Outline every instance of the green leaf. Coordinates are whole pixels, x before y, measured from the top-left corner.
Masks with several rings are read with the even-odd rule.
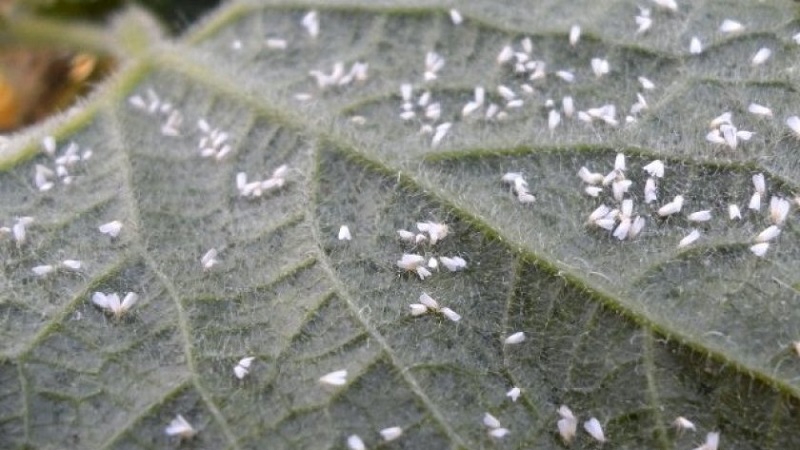
[[[681,2],[676,13],[650,6],[653,28],[636,35],[636,2],[547,2],[534,8],[523,2],[464,2],[462,25],[453,25],[445,6],[364,1],[319,4],[320,36],[312,39],[299,23],[312,6],[280,2],[231,2],[176,42],[166,41],[142,14],[131,12],[105,33],[73,29],[66,41],[108,48],[127,59],[122,71],[75,111],[12,138],[0,155],[0,222],[9,228],[21,216],[34,216],[23,245],[4,235],[0,306],[0,432],[6,448],[346,448],[348,435],[358,434],[369,448],[565,448],[556,426],[558,406],[567,404],[580,420],[574,448],[599,447],[582,427],[593,416],[603,425],[609,448],[696,448],[710,431],[721,431],[721,448],[754,449],[800,447],[800,361],[792,346],[800,337],[800,250],[796,206],[763,259],[750,253],[753,237],[769,225],[769,197],[795,198],[800,142],[783,121],[798,112],[799,11],[793,2]],[[600,204],[617,205],[607,186],[597,199],[584,195],[578,169],[611,172],[617,152],[625,153],[635,213],[647,218],[642,235],[621,242],[585,221]],[[45,134],[56,135],[61,156],[71,141],[94,155],[68,168],[75,181],[40,193],[33,182],[36,163],[54,168],[53,158],[39,151]],[[615,103],[619,126],[562,117],[561,125],[549,131],[547,101],[570,95],[579,110]],[[534,58],[547,61],[547,78],[532,81],[495,62],[499,51],[529,36]],[[441,267],[425,280],[396,267],[402,253],[464,257],[468,268],[452,273]],[[400,84],[414,84],[414,102],[424,90],[441,104],[442,118],[400,120]],[[161,133],[168,116],[133,107],[128,99],[150,89],[184,115],[178,138]],[[727,110],[738,128],[757,133],[734,149],[705,142],[709,122]],[[200,157],[198,119],[228,133],[232,152],[220,161]],[[368,80],[320,89],[310,71],[329,73],[338,61],[348,70],[357,61],[369,63]],[[437,244],[404,245],[395,231],[426,221],[447,223],[450,233]],[[237,172],[264,181],[282,164],[290,166],[284,185],[251,199],[239,195]],[[140,301],[118,320],[91,303],[93,292],[139,293]],[[457,324],[434,312],[412,317],[409,307],[424,291],[463,317]],[[643,203],[644,166],[656,158],[667,164],[655,204]],[[502,83],[524,100],[522,108],[504,108],[506,120],[484,120],[488,103],[506,105],[496,88]],[[507,172],[522,172],[536,201],[522,205],[500,178]],[[199,431],[190,443],[165,435],[164,428],[179,413]],[[765,173],[768,191],[760,212],[747,209],[754,174]],[[68,259],[83,260],[84,269],[34,276],[32,267]],[[27,38],[56,35],[57,26],[19,22],[10,32]],[[424,82],[425,54],[435,50],[447,61],[435,80]],[[460,115],[477,84],[486,88],[486,105],[469,117]],[[489,411],[511,432],[501,440],[489,436],[481,418]],[[678,194],[686,198],[681,214],[661,219],[656,210]],[[438,147],[420,125],[454,123]],[[349,372],[344,387],[323,386],[318,378],[342,368]],[[628,125],[624,118],[640,91],[650,106]],[[747,29],[729,36],[716,30],[726,17],[741,21]],[[607,57],[612,72],[598,79],[591,71],[590,59]],[[235,379],[233,367],[245,356],[256,357],[246,378]],[[384,445],[378,431],[395,425],[405,429],[400,439]],[[116,240],[100,233],[97,227],[115,219],[124,224]],[[211,247],[219,250],[218,264],[204,271],[200,259]],[[751,66],[752,55],[763,46],[774,52],[765,65]],[[775,117],[760,117],[746,112],[750,102],[771,107]],[[676,430],[671,422],[679,415],[694,421],[697,432]],[[687,214],[711,208],[712,221],[692,225]],[[569,28],[577,22],[584,32],[576,46],[568,44]],[[682,249],[677,243],[696,227],[701,239]],[[693,35],[705,43],[702,55],[687,52]],[[267,48],[265,38],[287,39],[286,50]],[[742,220],[727,219],[729,202],[743,209]],[[525,342],[505,345],[505,337],[524,330]],[[557,78],[555,70],[574,71],[575,84]],[[352,241],[337,240],[340,225],[349,225]],[[657,88],[643,92],[638,76],[652,80]],[[505,393],[515,385],[523,390],[515,403]]]

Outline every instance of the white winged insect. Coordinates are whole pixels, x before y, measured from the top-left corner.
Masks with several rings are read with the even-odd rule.
[[[578,421],[571,410],[567,406],[563,405],[557,411],[561,418],[557,421],[557,426],[559,433],[566,444],[569,445],[576,435]]]
[[[384,440],[384,441],[388,442],[396,439],[400,437],[403,433],[403,429],[398,426],[391,427],[385,428],[379,431]]]
[[[233,370],[236,377],[240,380],[247,376],[250,371],[250,367],[255,357],[247,357],[240,359],[236,365]]]
[[[197,432],[197,431],[182,415],[178,414],[170,423],[165,429],[165,433],[170,436],[178,436],[182,439],[189,439],[193,437]]]
[[[324,385],[329,386],[341,386],[347,383],[347,379],[348,371],[345,369],[331,372],[319,378],[319,382]]]

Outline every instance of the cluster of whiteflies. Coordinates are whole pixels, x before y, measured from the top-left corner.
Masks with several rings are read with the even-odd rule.
[[[91,299],[94,304],[107,312],[112,314],[116,318],[120,318],[135,305],[139,298],[137,294],[129,291],[121,301],[117,293],[106,294],[101,292],[95,292]]]
[[[510,70],[516,78],[524,80],[518,85],[502,84],[496,86],[496,92],[502,99],[496,102],[486,101],[486,91],[483,86],[475,86],[473,99],[464,104],[461,111],[462,117],[475,116],[484,109],[484,105],[488,103],[483,114],[484,119],[504,119],[514,108],[522,108],[526,101],[517,91],[532,97],[537,93],[532,83],[536,80],[544,80],[548,74],[548,64],[534,55],[534,43],[526,36],[516,45],[509,44],[502,47],[496,58],[497,64]],[[590,124],[597,122],[612,126],[618,126],[620,121],[617,117],[617,106],[611,103],[576,111],[575,102],[571,96],[563,96],[561,110],[557,109],[555,101],[546,98],[544,105],[547,110],[547,124],[551,132],[561,124],[563,115],[570,118],[577,114],[577,119]],[[710,141],[734,148],[742,141],[748,140],[753,136],[752,132],[737,129],[732,123],[719,123],[707,137]],[[424,80],[428,81],[436,79],[445,62],[441,55],[428,51],[425,56]],[[634,19],[637,28],[634,34],[642,34],[651,30],[655,19],[649,8],[641,7]],[[628,124],[637,122],[640,114],[648,108],[648,103],[642,92],[636,92],[636,98],[624,120]],[[434,134],[432,146],[437,146],[451,129],[452,121],[440,124],[424,124],[421,132]],[[612,72],[611,63],[604,57],[598,56],[590,59],[589,65],[594,76],[599,79]],[[404,108],[400,115],[405,120],[410,120],[418,116],[410,100],[410,85],[403,85]],[[743,24],[726,18],[719,27],[719,31],[726,34],[740,32],[746,28]],[[773,51],[763,46],[752,56],[751,63],[755,67],[764,64],[771,56]],[[552,70],[553,75],[562,81],[571,84],[578,80],[573,70]],[[678,9],[676,1],[670,0],[653,0],[657,7],[670,15]],[[429,107],[421,102],[426,117],[441,117],[443,108],[437,103],[432,103]],[[581,37],[581,27],[575,24],[569,31],[569,44],[576,47]],[[689,46],[689,53],[694,55],[702,53],[702,44],[698,37],[692,37]],[[793,116],[787,119],[787,124],[800,137],[800,118]],[[655,89],[655,83],[641,75],[638,80],[643,90],[647,91]],[[753,104],[750,111],[755,114],[772,115],[768,108]],[[454,24],[459,24],[464,20],[460,13],[450,13]],[[352,121],[362,124],[365,119],[361,116],[355,116]],[[422,99],[427,99],[430,93],[426,92]],[[800,33],[792,38],[798,40]]]
[[[419,303],[413,303],[409,305],[412,316],[419,316],[430,313],[436,313],[441,314],[453,322],[459,322],[462,317],[449,307],[441,307],[437,301],[428,294],[423,292],[419,298]]]
[[[289,42],[285,39],[278,37],[267,37],[263,42],[263,46],[270,50],[285,50],[288,48]],[[243,49],[244,45],[241,40],[235,39],[231,44],[231,48],[238,51]]]
[[[544,61],[536,59],[533,55],[533,42],[527,37],[520,40],[518,48],[508,44],[501,49],[496,59],[498,66],[510,68],[515,75],[529,81],[541,80],[545,78],[547,65]],[[496,90],[505,105],[501,106],[497,103],[490,103],[485,111],[484,118],[488,120],[505,120],[512,110],[522,108],[525,102],[512,87],[503,84],[496,86]],[[531,84],[524,82],[519,85],[519,89],[525,94],[531,96],[535,95],[535,90]],[[574,74],[567,71],[559,71],[555,74],[565,81],[569,83],[574,82]],[[472,114],[473,107],[468,104],[462,111],[462,115]],[[550,111],[550,122],[552,123],[554,111]],[[546,106],[552,107],[554,103],[550,100]]]
[[[438,74],[445,65],[446,63],[445,59],[442,56],[435,52],[427,52],[425,58],[425,68],[423,77],[425,82],[435,80],[438,78]]]
[[[79,260],[70,259],[66,259],[55,265],[50,264],[34,266],[31,270],[36,276],[43,277],[48,275],[54,272],[60,268],[64,270],[71,271],[79,271],[82,267],[82,262]]]
[[[711,130],[706,136],[706,141],[716,144],[726,146],[733,150],[737,149],[739,141],[749,141],[754,134],[752,131],[738,130],[732,121],[732,113],[726,112],[711,121],[710,125]],[[753,104],[749,108],[753,110]]]
[[[523,38],[520,42],[521,48],[517,49],[510,45],[504,46],[497,57],[497,63],[503,66],[511,66],[515,75],[524,77],[529,81],[546,79],[547,73],[547,62],[533,58],[533,45],[530,38]],[[613,126],[618,125],[616,106],[611,103],[577,112],[577,118],[584,122],[591,123],[597,120]],[[523,99],[519,98],[513,88],[500,84],[496,89],[506,102],[505,109],[519,108],[524,105]],[[610,64],[606,58],[596,57],[590,60],[590,66],[596,78],[600,78],[611,72]],[[546,99],[545,106],[548,110],[548,128],[553,131],[561,122],[561,115],[552,99]],[[634,114],[638,114],[648,107],[643,94],[637,94],[637,101],[631,108],[631,115],[625,119],[629,122],[635,122]],[[561,101],[563,114],[570,119],[576,112],[575,103],[571,96],[564,96]],[[507,116],[507,111],[501,111],[498,105],[491,103],[487,109],[485,117],[502,119]],[[570,70],[555,70],[554,75],[561,80],[570,84],[576,81],[576,75]],[[570,31],[570,44],[574,46],[580,40],[581,28],[574,25]],[[467,103],[461,114],[465,116],[480,108],[478,101]],[[523,83],[519,86],[523,93],[530,95],[535,94],[535,90],[529,83]],[[645,89],[652,89],[656,86],[648,79],[640,76],[640,81]]]
[[[340,369],[326,374],[318,379],[319,383],[330,388],[337,388],[347,384],[348,369]],[[379,433],[385,442],[392,441],[400,437],[403,433],[403,429],[397,425],[380,430]],[[352,450],[362,450],[367,448],[360,436],[354,434],[348,437],[347,442],[348,448]]]
[[[422,255],[413,253],[404,253],[396,263],[399,268],[409,272],[414,272],[423,280],[432,275],[432,270],[438,270],[441,265],[451,272],[455,272],[467,268],[467,263],[462,257],[456,256],[452,256],[426,257]],[[449,234],[449,227],[445,224],[428,221],[416,223],[419,233],[414,233],[410,231],[402,229],[397,231],[398,235],[402,241],[416,246],[427,243],[431,246],[435,245]]]
[[[634,204],[632,199],[624,198],[633,183],[625,177],[625,155],[617,154],[614,170],[606,175],[593,172],[582,166],[577,175],[588,185],[584,191],[588,196],[597,197],[604,191],[604,186],[611,185],[613,197],[620,204],[619,208],[613,208],[603,204],[596,208],[588,217],[587,224],[611,231],[613,236],[619,240],[632,239],[640,234],[645,225],[645,217],[633,213]],[[791,203],[787,199],[777,196],[772,196],[769,203],[769,219],[773,224],[754,237],[755,244],[750,247],[751,252],[758,256],[764,256],[770,246],[769,242],[778,237],[791,209]],[[642,168],[650,175],[645,184],[644,191],[644,201],[649,204],[658,200],[656,178],[663,178],[665,168],[662,161],[654,160]],[[748,210],[760,211],[763,198],[767,195],[765,177],[759,173],[752,177],[754,191],[748,203]],[[683,195],[676,195],[672,200],[662,205],[656,212],[661,218],[680,213],[683,209],[684,199]],[[709,222],[712,218],[712,209],[693,211],[685,216],[689,223]],[[699,229],[694,229],[679,241],[678,247],[682,248],[691,245],[701,237]],[[742,219],[741,210],[737,204],[732,203],[727,206],[730,220]]]
[[[379,431],[379,433],[384,442],[390,442],[400,437],[403,433],[403,428],[396,426],[385,428]],[[359,435],[354,434],[349,436],[347,439],[347,445],[349,450],[366,450],[366,445]]]
[[[18,248],[24,245],[27,240],[27,227],[34,222],[34,218],[29,216],[17,217],[15,223],[10,227],[4,226],[0,227],[0,240],[7,236],[12,236]]]
[[[36,164],[34,171],[34,183],[37,189],[42,192],[51,190],[55,186],[55,182],[60,180],[62,184],[67,185],[71,184],[74,180],[76,176],[70,174],[70,170],[80,163],[87,161],[92,157],[93,153],[92,149],[86,149],[81,152],[79,146],[73,142],[69,143],[59,156],[57,153],[56,139],[52,136],[46,136],[42,141],[42,147],[44,152],[49,156],[54,158],[54,168],[41,164]]]
[[[448,133],[452,125],[452,122],[437,123],[441,116],[442,112],[441,103],[433,101],[431,92],[426,90],[415,100],[413,93],[413,85],[405,83],[400,86],[400,90],[402,101],[400,118],[405,121],[410,121],[418,117],[418,112],[421,117],[419,134],[432,134],[431,146],[437,147]]]
[[[562,405],[557,410],[558,419],[556,425],[559,434],[566,445],[570,445],[577,436],[579,420],[569,407]],[[490,413],[485,412],[482,421],[488,429],[488,436],[499,439],[509,434],[510,430],[504,427],[499,419]],[[596,441],[602,444],[608,442],[602,425],[596,417],[591,417],[583,423],[583,430]],[[708,432],[705,443],[694,450],[718,450],[719,432]],[[671,424],[680,432],[685,430],[696,431],[695,424],[683,416],[679,416]],[[517,387],[513,387],[506,395],[514,401],[520,396],[521,390]]]
[[[711,130],[706,136],[707,141],[718,145],[722,145],[735,150],[738,146],[740,141],[748,141],[756,134],[752,131],[740,130],[732,123],[732,112],[724,112],[710,122],[709,126]],[[773,113],[769,107],[756,103],[752,103],[748,105],[748,112],[754,115],[764,118],[773,118]],[[785,121],[791,132],[796,138],[800,139],[800,117],[796,116],[789,116]],[[764,60],[771,54],[767,49],[761,48],[754,58],[754,65],[762,56]]]
[[[625,197],[632,185],[632,181],[625,176],[626,168],[626,160],[624,155],[620,153],[616,156],[613,170],[606,175],[593,172],[582,166],[577,175],[588,185],[583,191],[588,195],[597,198],[603,191],[604,187],[610,185],[614,200],[619,202],[619,208],[612,208],[602,204],[589,215],[587,224],[611,231],[613,236],[619,240],[632,239],[639,235],[645,225],[645,218],[640,215],[634,215],[634,207],[633,200]],[[651,176],[648,180],[645,187],[645,202],[648,203],[656,200],[656,192],[655,177],[662,177],[664,172],[663,162],[657,160],[644,167]]]
[[[145,94],[147,99],[137,94],[129,97],[128,101],[130,105],[151,115],[160,115],[166,117],[161,127],[161,132],[164,136],[177,137],[181,135],[180,131],[183,121],[183,114],[178,110],[169,102],[161,99],[157,93],[152,89],[147,89]]]
[[[18,248],[27,242],[28,236],[28,232],[27,227],[34,222],[34,217],[18,217],[12,227],[0,227],[0,240],[6,236],[12,236]],[[80,260],[74,259],[66,259],[58,263],[37,265],[31,268],[31,272],[38,277],[45,277],[59,270],[76,272],[82,270],[83,264]]]
[[[486,411],[483,418],[483,423],[488,429],[488,436],[499,439],[504,437],[511,432],[510,430],[502,426],[501,422],[494,416]]]
[[[569,444],[573,440],[577,433],[578,420],[568,406],[562,405],[557,411],[560,418],[557,422],[558,431],[565,443]],[[584,429],[592,438],[601,443],[607,442],[601,423],[594,417],[592,417],[584,423]]]
[[[312,70],[308,74],[315,79],[318,88],[323,89],[335,86],[346,86],[354,82],[362,82],[368,80],[368,63],[360,62],[353,63],[349,71],[345,71],[345,64],[341,61],[335,62],[330,73],[326,73],[319,70]]]
[[[246,172],[239,172],[236,177],[236,186],[240,196],[254,198],[260,197],[265,193],[278,189],[284,186],[289,169],[287,165],[283,164],[274,170],[270,178],[259,181],[249,181]]]
[[[503,100],[499,102],[490,102],[482,116],[485,120],[505,120],[513,110],[522,108],[525,104],[525,100],[519,96],[515,90],[510,87],[501,84],[496,87],[496,92]],[[462,117],[474,116],[474,113],[481,110],[486,101],[485,89],[481,86],[474,87],[474,99],[465,104],[462,110]],[[533,95],[535,92],[532,86],[524,82],[520,87],[523,92],[528,95]],[[550,107],[554,106],[551,103]]]
[[[201,136],[198,142],[198,147],[200,151],[200,156],[204,158],[213,158],[218,161],[222,160],[232,151],[232,147],[228,141],[230,137],[229,133],[219,128],[212,127],[206,120],[201,118],[197,122],[197,126],[201,134]]]
[[[501,180],[505,183],[510,185],[510,186],[520,203],[533,203],[537,198],[529,192],[528,183],[524,178],[522,174],[517,172],[508,172],[502,176]]]
[[[396,231],[403,242],[410,243],[417,245],[426,242],[433,246],[438,242],[446,237],[449,233],[449,228],[446,224],[427,221],[429,222],[418,222],[416,225],[419,233],[415,233],[402,229]]]
[[[619,122],[616,117],[617,112],[615,104],[606,104],[601,106],[590,108],[584,111],[578,111],[577,118],[582,121],[588,123],[594,123],[597,119],[608,125],[615,126],[619,124]]]
[[[770,246],[770,242],[778,237],[791,209],[791,203],[784,198],[776,196],[770,197],[769,208],[769,219],[772,224],[754,237],[755,244],[750,247],[751,252],[760,257],[765,255]],[[759,173],[752,177],[754,192],[748,204],[748,208],[755,211],[759,211],[762,203],[761,199],[767,196],[766,183],[763,174]],[[731,220],[733,217],[734,212],[731,212]]]
[[[427,258],[418,254],[403,254],[400,260],[397,261],[397,266],[406,271],[415,273],[423,280],[432,275],[431,270],[437,270],[441,264],[452,273],[466,268],[467,264],[464,259],[458,256],[448,257],[444,256]]]
[[[546,69],[547,65],[544,61],[535,59],[533,55],[533,44],[530,38],[525,37],[520,42],[520,48],[516,49],[512,45],[507,45],[503,47],[498,55],[496,60],[498,64],[511,66],[516,74],[524,75],[529,80],[538,80],[546,77]]]
[[[497,103],[488,101],[485,87],[475,85],[473,98],[460,110],[463,118],[481,111],[484,119],[504,119],[512,110],[524,107],[523,95],[535,95],[535,89],[529,82],[547,78],[547,63],[535,57],[531,38],[523,38],[517,47],[505,45],[497,56],[497,63],[511,69],[516,76],[525,80],[518,86],[496,85]],[[585,193],[597,198],[608,186],[618,207],[599,206],[589,217],[588,224],[610,231],[619,240],[635,238],[645,226],[645,218],[634,214],[633,200],[625,197],[633,183],[625,177],[625,156],[618,154],[612,172],[604,175],[582,167],[578,175],[586,184]],[[415,99],[411,83],[399,87],[403,103],[400,117],[405,121],[419,118],[420,133],[432,135],[431,146],[437,147],[451,130],[452,122],[439,123],[443,109],[427,89]],[[93,156],[90,149],[81,152],[77,144],[71,142],[58,157],[55,138],[49,135],[42,142],[43,151],[54,159],[54,168],[39,164],[35,166],[34,183],[39,191],[49,191],[58,180],[69,185],[74,178],[69,169]],[[614,126],[619,124],[616,105],[608,104],[577,111],[572,96],[563,96],[560,112],[551,98],[543,103],[548,111],[548,127],[551,131],[560,126],[562,115],[588,123],[600,122]],[[130,105],[152,116],[163,117],[160,132],[166,136],[180,137],[184,115],[169,102],[162,100],[154,90],[148,89],[144,96],[134,95],[128,99]],[[466,268],[467,262],[459,256],[426,257],[418,254],[403,254],[397,266],[424,279],[441,266],[452,272]],[[321,89],[368,80],[368,63],[354,62],[348,71],[344,62],[334,62],[330,72],[311,70],[309,74]],[[773,195],[769,203],[770,226],[756,236],[750,250],[759,257],[765,254],[772,240],[779,236],[791,206],[788,200]],[[201,134],[198,146],[202,157],[221,160],[233,151],[228,133],[199,118],[197,125]],[[755,133],[737,129],[729,112],[714,119],[706,140],[735,150],[741,141],[749,141]],[[285,185],[288,166],[282,165],[266,180],[249,182],[245,172],[237,173],[236,186],[241,197],[256,197]],[[414,245],[434,245],[449,234],[447,224],[420,221],[417,232],[397,230],[402,241]],[[129,291],[122,300],[117,293],[94,292],[91,302],[118,319],[131,309],[140,297]],[[421,293],[419,302],[408,305],[413,316],[440,314],[455,323],[462,317],[447,306],[442,306],[427,293]],[[558,410],[557,430],[567,445],[576,437],[579,421],[568,407],[562,405]],[[648,204],[658,200],[656,180],[664,175],[664,164],[657,160],[643,167],[649,175],[644,188],[644,202]],[[536,201],[522,174],[509,171],[502,178],[522,204]],[[424,61],[423,81],[436,81],[446,61],[439,53],[427,52]],[[26,242],[26,228],[34,218],[20,217],[12,227],[0,227],[0,238],[11,235],[19,247]],[[183,416],[177,415],[165,429],[167,435],[191,438],[198,432]],[[763,174],[753,176],[754,192],[748,204],[749,209],[759,212],[767,191]],[[68,259],[56,264],[35,266],[32,270],[36,276],[45,276],[58,269],[81,270],[82,261]],[[648,8],[641,7],[634,19],[637,35],[651,31],[654,19]],[[509,432],[493,414],[485,413],[483,422],[492,438],[504,438]],[[299,22],[312,39],[320,35],[319,13],[310,10]],[[342,368],[318,378],[321,385],[339,387],[347,384],[348,371]],[[593,417],[583,423],[584,431],[602,444],[606,439],[601,423]],[[660,217],[681,213],[684,197],[679,194],[656,211]],[[611,64],[602,56],[589,60],[592,73],[599,79],[611,73]],[[234,376],[241,380],[249,375],[255,357],[248,356],[238,360],[233,369]],[[645,97],[638,92],[625,122],[632,123],[648,106]],[[99,231],[114,238],[122,231],[123,223],[115,220],[98,226]],[[760,48],[751,59],[752,66],[763,65],[773,55],[769,48]],[[206,271],[216,265],[218,253],[213,247],[201,257],[201,264]],[[698,450],[717,450],[720,433],[710,432]],[[746,29],[741,23],[728,19],[718,28],[721,33],[735,33]],[[689,213],[686,218],[690,222],[707,222],[713,217],[710,209]],[[385,442],[402,436],[403,428],[394,426],[378,431]],[[772,111],[766,105],[750,104],[748,112],[763,117],[772,117]],[[553,75],[565,83],[575,83],[576,75],[570,70],[554,70]],[[526,340],[525,332],[518,331],[506,337],[503,345],[518,345]],[[350,450],[362,450],[367,447],[357,434],[346,438]],[[795,136],[800,138],[800,117],[790,116],[785,122]],[[678,10],[676,0],[652,0],[657,7],[673,12]],[[266,39],[266,47],[273,49],[286,49],[288,44],[283,38]],[[695,430],[694,424],[683,416],[672,422],[679,429]],[[701,236],[697,229],[679,242],[679,248],[691,244]],[[570,28],[569,43],[576,46],[581,36],[580,26]],[[731,220],[742,219],[738,204],[729,204],[728,213]],[[694,36],[690,43],[690,54],[702,53],[702,43]],[[644,76],[637,79],[644,90],[654,90],[655,84]],[[352,240],[349,228],[344,224],[337,235],[340,240]],[[458,26],[464,19],[457,10],[449,10],[452,23]],[[514,402],[521,396],[521,388],[514,387],[505,394]],[[311,94],[301,93],[295,96],[301,101],[311,99]],[[238,51],[243,46],[237,39],[232,47]],[[800,342],[794,342],[795,349],[800,355]],[[800,45],[800,32],[792,38]],[[5,145],[5,139],[0,138],[0,146]],[[366,120],[359,116],[355,122]]]

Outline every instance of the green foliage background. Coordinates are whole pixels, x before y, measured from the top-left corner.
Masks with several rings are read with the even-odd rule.
[[[752,237],[768,225],[767,214],[748,211],[739,223],[726,220],[726,203],[747,204],[753,173],[765,172],[770,194],[793,197],[797,191],[800,143],[782,122],[799,111],[800,47],[790,38],[800,31],[799,9],[793,2],[681,2],[678,13],[653,10],[654,27],[644,36],[635,36],[636,1],[466,2],[457,4],[467,21],[453,27],[444,2],[365,1],[298,3],[277,1],[228,3],[177,40],[168,40],[147,14],[132,9],[103,30],[21,18],[2,31],[8,39],[48,39],[109,50],[125,65],[77,109],[12,137],[0,154],[0,223],[10,225],[16,216],[35,216],[26,245],[3,240],[0,305],[0,428],[1,448],[344,448],[347,435],[358,433],[370,448],[564,448],[555,427],[557,406],[567,403],[582,421],[594,415],[605,425],[609,448],[695,448],[709,431],[721,430],[723,449],[799,448],[800,361],[791,346],[800,336],[800,249],[795,212],[764,260],[749,253]],[[586,197],[576,173],[582,165],[604,173],[611,170],[616,152],[625,152],[636,198],[645,182],[642,166],[659,157],[668,165],[659,193],[660,203],[683,193],[686,211],[713,208],[716,214],[695,246],[677,250],[676,243],[693,228],[682,216],[661,220],[638,198],[636,211],[649,217],[643,236],[623,243],[585,226],[585,217],[603,200]],[[479,83],[491,91],[497,84],[519,85],[519,80],[494,62],[501,47],[530,35],[536,55],[555,69],[574,69],[579,81],[570,85],[550,76],[504,123],[462,119],[459,112]],[[464,256],[470,266],[464,273],[439,273],[424,281],[398,272],[394,263],[407,248],[394,232],[423,220],[446,221],[453,232],[429,253]],[[549,133],[544,99],[572,95],[580,109],[614,102],[622,112],[635,101],[641,74],[656,82],[657,90],[645,93],[650,106],[638,123],[614,128],[568,120]],[[46,133],[95,151],[74,184],[40,194],[32,184],[35,163],[52,164],[38,144]],[[454,126],[439,148],[398,117],[402,81],[431,91]],[[185,114],[181,138],[162,136],[160,119],[129,106],[126,99],[151,88]],[[361,60],[370,63],[369,81],[319,92],[308,71]],[[716,148],[704,141],[709,119],[731,110],[738,126],[758,133],[735,150]],[[284,162],[292,168],[286,188],[254,201],[237,196],[236,172],[263,179]],[[230,131],[235,152],[220,163],[198,157],[196,119]],[[89,302],[92,291],[139,292],[141,301],[123,320],[111,320]],[[411,318],[407,307],[424,291],[464,316],[458,325],[433,315]],[[538,202],[522,206],[498,180],[505,171],[523,171]],[[86,270],[37,279],[29,268],[70,258],[83,259]],[[200,430],[190,443],[167,437],[162,430],[179,413]],[[448,61],[437,82],[422,83],[425,52],[435,50]],[[489,438],[480,419],[488,410],[512,431],[502,442]],[[320,11],[321,37],[311,40],[298,22],[311,7]],[[350,373],[346,387],[327,390],[316,381],[321,375],[344,368]],[[109,240],[96,227],[115,218],[126,223],[120,239]],[[251,376],[240,383],[231,372],[237,360],[255,355]],[[730,37],[715,31],[725,17],[742,21],[748,29]],[[591,75],[590,58],[608,57],[613,71],[600,80]],[[220,266],[204,273],[198,260],[211,246],[220,250]],[[399,440],[382,445],[377,430],[396,425],[406,428]],[[699,432],[678,433],[670,424],[678,414],[694,420]],[[751,101],[772,107],[775,119],[762,119],[745,113]],[[751,67],[750,57],[764,45],[774,50],[767,65]],[[573,49],[566,40],[570,25],[583,25],[582,41]],[[288,51],[265,49],[264,37],[288,38]],[[697,34],[707,46],[703,55],[689,56],[688,41]],[[521,329],[529,338],[519,346],[503,346],[504,337]],[[581,430],[573,448],[599,447]],[[353,242],[335,239],[340,224],[351,226]],[[524,391],[514,404],[504,394],[515,384]],[[296,102],[297,92],[311,92],[312,101]],[[366,117],[365,125],[352,123],[353,114]]]

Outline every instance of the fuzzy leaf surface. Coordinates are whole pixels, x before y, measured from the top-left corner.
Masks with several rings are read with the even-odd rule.
[[[34,216],[25,244],[3,235],[0,307],[0,434],[3,448],[214,449],[346,448],[348,435],[358,434],[369,448],[565,448],[556,428],[558,406],[567,404],[580,420],[573,448],[597,446],[581,425],[592,416],[600,420],[611,449],[696,448],[710,431],[721,431],[721,449],[800,448],[800,361],[791,344],[800,338],[800,242],[795,205],[763,259],[751,253],[754,236],[770,225],[769,197],[794,199],[800,178],[800,141],[783,122],[800,111],[799,7],[794,2],[681,1],[677,13],[649,4],[652,28],[636,35],[636,1],[523,2],[472,1],[458,4],[465,21],[455,26],[446,3],[362,0],[298,5],[291,2],[231,2],[176,42],[165,40],[137,13],[122,18],[101,43],[96,34],[74,36],[127,53],[127,64],[77,111],[10,139],[0,155],[0,225],[12,227],[17,217]],[[599,204],[620,207],[606,186],[597,198],[588,197],[576,172],[583,166],[606,175],[623,152],[635,213],[647,221],[639,237],[621,241],[585,221]],[[38,144],[45,133],[57,136],[59,157],[72,142],[93,155],[68,167],[73,182],[41,193],[34,184],[35,164],[56,168]],[[451,273],[440,264],[425,281],[396,267],[403,253],[465,258],[467,269]],[[550,109],[560,110],[563,96],[573,97],[577,111],[614,103],[619,124],[586,123],[563,113],[556,129],[547,129]],[[533,46],[528,59],[546,62],[546,78],[532,80],[495,60],[506,44],[523,53],[525,36]],[[729,110],[737,127],[756,134],[733,149],[707,142],[708,122]],[[435,245],[402,243],[396,232],[428,221],[448,224],[449,234]],[[266,181],[283,163],[289,166],[283,185],[254,199],[240,196],[236,174]],[[94,292],[138,293],[139,302],[118,319],[90,301]],[[355,62],[369,63],[368,78],[321,88],[310,71],[329,76],[340,62],[346,74]],[[463,317],[456,323],[435,312],[413,317],[408,307],[424,292]],[[219,161],[200,155],[209,142],[197,121],[228,134],[229,153]],[[644,204],[645,165],[658,158],[667,166],[654,204]],[[198,430],[190,443],[166,435],[163,429],[179,413]],[[536,201],[523,205],[500,176],[520,171]],[[760,211],[747,209],[757,172],[766,176],[767,192]],[[80,272],[60,268],[43,278],[30,269],[67,259],[82,260]],[[433,80],[425,80],[425,53],[434,51],[446,61]],[[682,213],[663,219],[655,211],[678,194],[685,197]],[[488,411],[511,433],[498,441],[481,422]],[[461,115],[479,85],[486,89],[485,103],[469,117]],[[318,12],[321,33],[314,39],[300,23],[312,8]],[[170,108],[182,112],[177,137],[162,133]],[[400,85],[411,83],[413,118],[404,121]],[[344,368],[348,373],[345,386],[324,386],[318,378]],[[427,118],[419,97],[426,91],[441,110],[440,118]],[[160,99],[158,112],[132,106],[132,95],[150,102],[149,89]],[[421,127],[453,124],[438,146]],[[117,239],[99,233],[98,227],[115,219],[124,224]],[[385,445],[378,431],[395,425],[405,429],[401,437]],[[740,33],[721,34],[719,24],[729,17],[746,25]],[[679,415],[694,421],[698,432],[678,432],[671,423]],[[607,58],[611,73],[595,77],[590,59]],[[761,117],[746,112],[751,102],[769,106],[775,116]],[[241,381],[232,368],[244,357],[256,357]],[[689,223],[687,213],[711,209],[710,222]],[[639,92],[648,106],[625,123]],[[514,109],[498,90],[502,84],[523,103]],[[762,46],[773,51],[764,65],[750,64]],[[573,47],[567,38],[571,25],[582,26],[581,40]],[[696,228],[701,239],[681,249],[677,243]],[[213,247],[218,263],[204,270],[200,260]],[[703,43],[703,53],[691,56],[688,43],[696,35]],[[521,330],[527,338],[519,344],[503,344],[506,337]],[[730,202],[744,211],[741,220],[728,220]],[[27,37],[54,31],[17,26]],[[350,227],[352,241],[336,239],[341,225]],[[286,49],[271,48],[266,39],[286,39]],[[507,117],[485,118],[491,103]],[[515,385],[523,390],[515,403],[505,395]],[[555,75],[559,69],[575,74],[573,84]],[[652,80],[656,88],[644,91],[639,76]]]

